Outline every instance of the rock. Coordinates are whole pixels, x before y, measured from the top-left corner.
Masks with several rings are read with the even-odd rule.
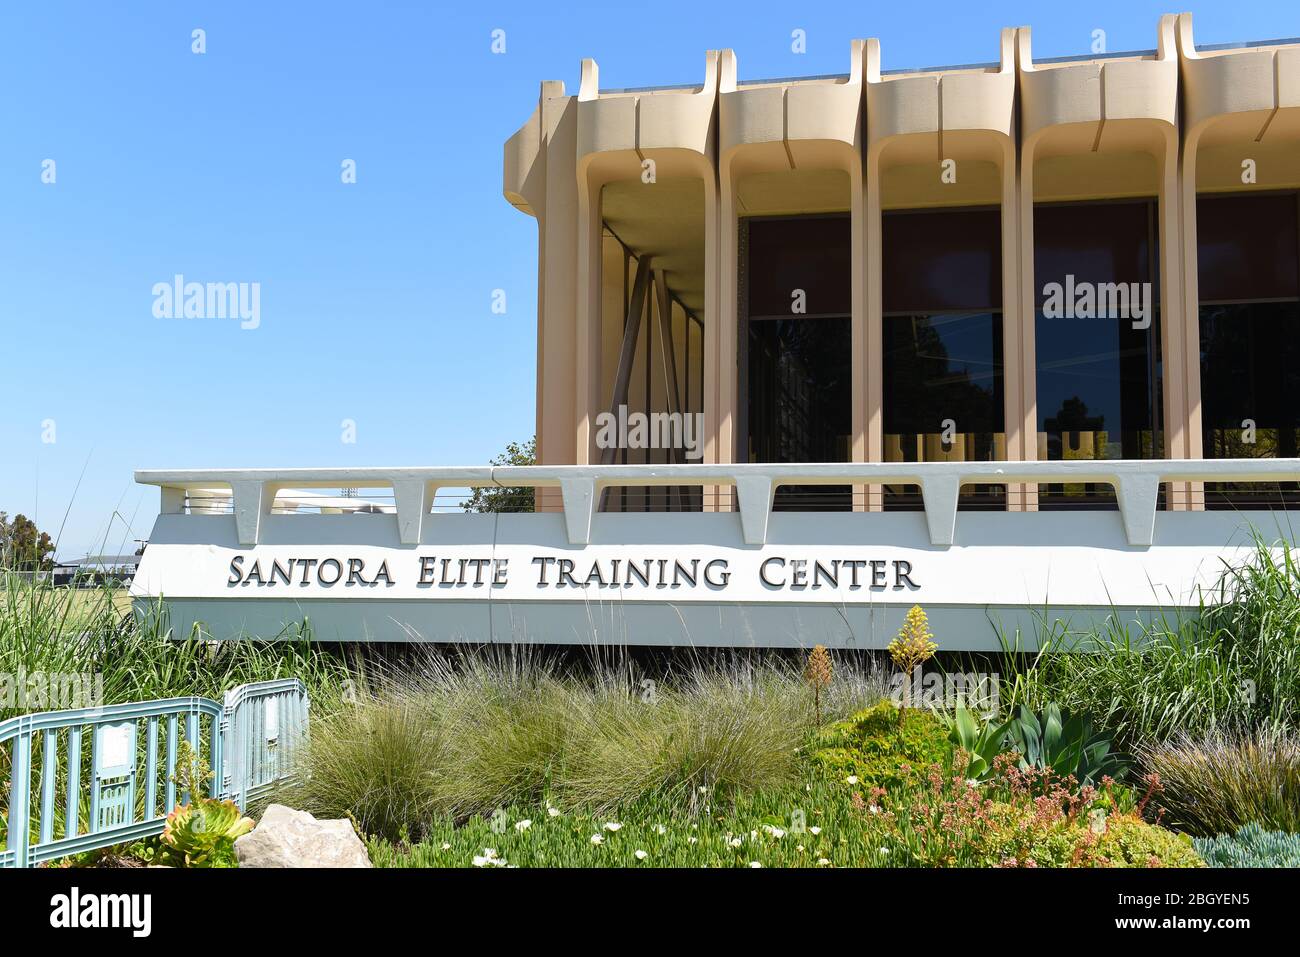
[[[237,839],[234,845],[239,867],[286,868],[368,868],[372,866],[364,845],[348,819],[318,821],[310,814],[272,803],[266,810],[260,822],[253,831]]]

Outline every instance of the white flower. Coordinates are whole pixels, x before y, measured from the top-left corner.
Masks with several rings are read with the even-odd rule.
[[[739,848],[742,844],[742,839],[738,837],[729,837],[727,842],[730,847],[735,848]]]
[[[645,860],[648,856],[647,852],[639,849],[634,852],[634,857],[638,860]]]
[[[475,856],[472,860],[473,866],[478,867],[483,867],[487,866],[500,867],[507,866],[506,862],[498,857],[496,849],[490,848],[485,848],[482,856]]]
[[[796,849],[799,852],[803,852],[805,849],[803,845],[798,845]]]
[[[751,861],[748,866],[751,868],[762,868],[763,865],[757,861]]]
[[[519,832],[525,831],[531,827],[532,823],[531,819],[525,819],[515,823],[515,829]]]
[[[879,806],[875,804],[873,804],[868,807],[868,812],[874,815],[878,814],[882,811]]]
[[[692,836],[688,838],[688,843],[693,844],[698,843],[698,838]]]
[[[779,827],[768,824],[764,824],[762,827],[769,836],[776,839],[782,838],[786,832]]]
[[[450,843],[443,843],[442,846],[442,850],[448,850],[452,847]]]
[[[604,826],[605,831],[616,832],[622,828],[622,824],[618,822],[606,822]]]
[[[887,856],[889,853],[889,848],[885,847],[881,847],[880,852],[881,856]]]
[[[561,813],[560,810],[554,807],[548,806],[547,811],[548,815],[553,818],[560,816]]]
[[[822,829],[820,826],[810,826],[808,829],[809,832],[815,836],[820,834]]]
[[[826,866],[830,864],[829,860],[825,858],[819,858],[817,862],[817,866]]]
[[[604,840],[604,836],[598,833],[591,836],[590,842],[594,845],[599,845],[603,844]]]
[[[654,832],[659,835],[665,835],[667,832],[667,827],[661,824],[657,824],[654,828]]]
[[[846,778],[846,782],[850,785],[856,785],[859,783],[859,779],[857,775],[850,775]]]

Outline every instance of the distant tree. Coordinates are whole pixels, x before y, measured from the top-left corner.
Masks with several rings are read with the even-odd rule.
[[[11,522],[6,513],[0,511],[0,566],[22,571],[48,570],[53,567],[54,542],[48,534],[40,531],[32,520],[21,514],[16,515]]]
[[[530,512],[534,510],[534,489],[529,487],[474,488],[472,496],[461,504],[466,512],[492,513],[513,512]],[[491,464],[495,466],[530,466],[536,464],[536,436],[523,443],[509,442],[504,453],[492,459]]]

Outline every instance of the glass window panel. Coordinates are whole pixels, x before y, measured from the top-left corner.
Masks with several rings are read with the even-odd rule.
[[[884,266],[883,383],[884,457],[886,461],[938,461],[1005,459],[1001,293],[1001,217],[995,208],[888,212],[883,221]],[[1005,487],[996,485],[963,488],[962,507],[1005,507]],[[918,486],[886,486],[886,508],[921,508]]]
[[[1198,261],[1200,296],[1199,315],[1203,455],[1208,458],[1292,458],[1300,454],[1300,303],[1300,243],[1297,239],[1296,194],[1256,196],[1207,196],[1198,198]],[[1206,503],[1208,508],[1296,507],[1300,502],[1300,487],[1295,483],[1205,483]]]
[[[849,318],[809,319],[801,318],[759,321],[748,323],[748,404],[749,461],[781,463],[848,461],[851,429],[851,323]],[[848,487],[785,487],[778,490],[775,507],[786,509],[841,509],[850,506]]]
[[[1155,273],[1156,244],[1152,202],[1135,202],[1039,206],[1034,209],[1035,281],[1038,305],[1036,321],[1038,456],[1044,459],[1139,459],[1161,457],[1158,282]],[[1135,330],[1133,316],[1047,318],[1042,308],[1048,283],[1069,285],[1071,276],[1076,290],[1086,283],[1149,283],[1149,327]],[[1046,506],[1113,503],[1113,492],[1107,485],[1040,485],[1040,503]]]

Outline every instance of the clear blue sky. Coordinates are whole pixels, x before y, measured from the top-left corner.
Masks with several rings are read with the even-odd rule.
[[[886,69],[995,60],[999,27],[1031,24],[1036,57],[1087,53],[1093,29],[1105,29],[1109,51],[1152,48],[1158,15],[1178,7],[1142,0],[1078,3],[746,3],[739,14],[726,3],[676,2],[586,4],[334,2],[14,2],[0,10],[0,508],[32,515],[53,534],[68,515],[58,551],[65,558],[147,536],[157,510],[157,492],[131,482],[136,467],[191,467],[479,464],[534,429],[536,226],[501,196],[502,144],[529,117],[542,79],[562,79],[575,94],[582,56],[597,58],[604,88],[696,82],[708,48],[734,47],[742,78],[845,72],[850,38],[879,36]],[[179,273],[192,280],[261,283],[261,326],[247,331],[230,321],[155,319],[151,287]],[[1300,9],[1293,0],[1196,4],[1196,38],[1202,44],[1300,35]],[[341,184],[340,163],[356,160],[358,183]],[[807,53],[791,53],[790,33],[807,31]],[[343,419],[356,420],[357,443],[340,442]],[[207,53],[191,53],[193,29],[206,30]],[[491,293],[506,290],[507,314],[492,314]],[[506,54],[491,53],[491,32],[506,30]],[[40,182],[45,159],[56,162],[55,185]]]

